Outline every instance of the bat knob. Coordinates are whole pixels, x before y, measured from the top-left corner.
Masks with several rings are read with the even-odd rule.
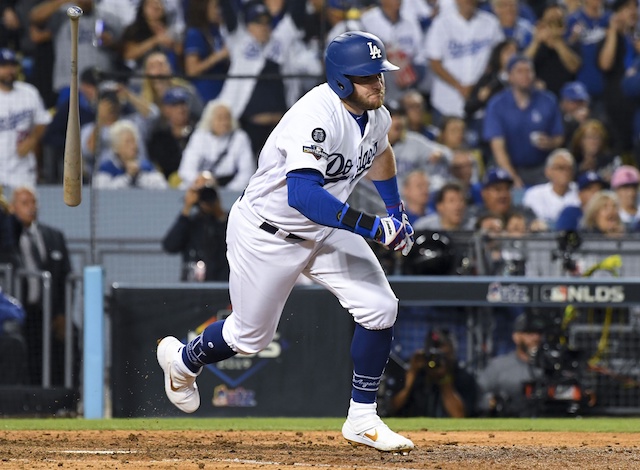
[[[80,7],[76,6],[70,6],[67,10],[67,16],[71,19],[76,19],[80,18],[83,14],[83,10]]]

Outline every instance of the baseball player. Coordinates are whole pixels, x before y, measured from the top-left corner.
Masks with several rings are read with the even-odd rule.
[[[51,119],[36,88],[30,84],[18,81],[19,62],[14,52],[8,49],[2,48],[0,52],[0,186],[16,187],[23,185],[35,186],[37,182],[37,165],[35,151]]]
[[[204,365],[224,360],[238,353],[257,353],[268,345],[274,336],[284,305],[299,275],[303,274],[331,291],[354,318],[356,325],[351,347],[353,364],[352,393],[347,418],[342,428],[343,436],[353,444],[370,446],[381,451],[406,453],[415,447],[410,440],[390,430],[377,415],[376,394],[390,350],[398,302],[377,259],[364,239],[371,239],[406,256],[413,245],[413,233],[399,196],[394,155],[387,139],[391,116],[383,105],[385,89],[383,72],[399,69],[387,60],[384,46],[377,36],[361,32],[347,32],[338,36],[328,45],[325,55],[327,82],[312,89],[287,112],[268,138],[259,156],[258,167],[242,196],[234,203],[228,218],[227,240],[230,271],[229,288],[233,311],[230,316],[207,327],[202,334],[186,345],[170,335],[159,341],[156,357],[164,372],[166,394],[171,402],[184,412],[195,412],[201,401],[195,380]],[[366,174],[374,182],[389,212],[385,217],[360,212],[345,202],[356,184]]]

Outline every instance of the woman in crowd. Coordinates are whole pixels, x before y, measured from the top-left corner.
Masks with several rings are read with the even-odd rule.
[[[134,70],[140,66],[144,57],[152,51],[160,50],[166,53],[175,69],[177,70],[182,52],[182,45],[177,31],[171,29],[164,4],[162,0],[141,0],[134,21],[124,31],[122,37],[122,56],[126,64]]]
[[[141,139],[137,128],[132,121],[123,119],[113,124],[110,129],[111,148],[113,153],[112,158],[103,162],[99,167],[95,175],[93,183],[95,188],[102,189],[141,188],[146,189],[164,189],[168,187],[166,179],[148,160],[140,157],[140,147]]]
[[[624,225],[621,220],[619,212],[620,206],[618,198],[614,192],[605,190],[599,192],[593,196],[585,208],[585,212],[581,226],[582,233],[589,233],[598,234],[606,236],[620,236],[625,232]]]
[[[608,134],[603,124],[598,120],[594,119],[590,119],[581,124],[574,134],[571,143],[571,152],[576,160],[579,174],[588,171],[594,171],[609,184],[612,174],[615,168],[620,165],[620,158],[611,154],[608,145]]]
[[[210,171],[215,178],[219,187],[239,191],[243,190],[256,169],[256,164],[247,133],[241,129],[232,117],[229,107],[220,101],[215,100],[208,103],[197,126],[184,151],[178,172],[184,186],[189,187],[201,171]]]
[[[219,6],[219,0],[202,0],[189,2],[188,27],[184,44],[185,66],[185,73],[191,80],[203,102],[207,102],[216,98],[220,92],[224,83],[224,79],[213,79],[202,76],[211,75],[219,75],[226,74],[229,68],[229,53],[223,33],[224,28],[221,17]]]
[[[202,112],[203,106],[196,90],[188,81],[174,76],[174,71],[166,54],[161,51],[155,51],[148,55],[144,61],[143,72],[145,76],[142,82],[140,93],[141,97],[148,102],[154,104],[160,108],[164,97],[167,91],[172,88],[178,87],[183,88],[189,93],[190,99],[188,103],[190,116],[198,119]]]

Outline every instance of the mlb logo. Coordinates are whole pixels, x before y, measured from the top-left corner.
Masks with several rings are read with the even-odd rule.
[[[551,288],[550,294],[548,299],[553,302],[567,302],[567,290],[568,292],[567,286],[556,286]]]

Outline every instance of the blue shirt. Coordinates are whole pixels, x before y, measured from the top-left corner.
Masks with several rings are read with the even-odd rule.
[[[567,39],[571,34],[572,31],[577,24],[582,28],[578,41],[580,45],[580,55],[583,62],[576,75],[576,79],[584,84],[592,97],[597,97],[601,96],[604,90],[604,83],[602,71],[598,68],[598,56],[602,41],[604,40],[608,26],[610,17],[610,13],[606,12],[600,17],[595,19],[587,16],[581,8],[567,17]]]
[[[186,33],[184,44],[184,55],[193,54],[197,54],[200,60],[204,60],[212,53],[222,50],[225,46],[224,41],[218,27],[211,26],[207,38],[200,29],[194,28],[189,28]],[[191,81],[200,96],[205,103],[216,98],[219,94],[223,86],[224,80],[216,80],[201,78],[192,78]],[[225,60],[218,63],[201,74],[201,75],[224,74],[228,71],[229,62]]]
[[[517,105],[511,88],[507,88],[494,96],[489,100],[486,111],[483,132],[483,136],[486,141],[496,138],[504,138],[506,150],[509,155],[512,165],[517,168],[534,167],[543,165],[549,152],[533,146],[531,142],[531,132],[541,132],[553,137],[563,135],[563,125],[562,114],[557,104],[556,98],[550,92],[539,90],[533,90],[530,97],[530,102],[526,108],[520,109]]]

